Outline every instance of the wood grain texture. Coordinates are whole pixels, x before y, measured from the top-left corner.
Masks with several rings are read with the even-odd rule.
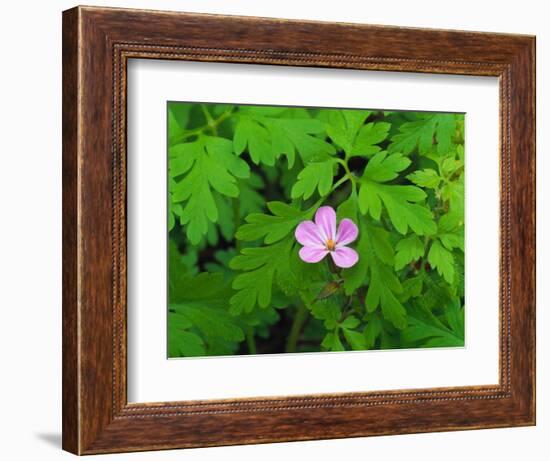
[[[65,11],[63,17],[63,448],[81,454],[312,439],[528,425],[535,423],[535,44],[534,37],[526,36],[329,23],[85,7]],[[226,62],[496,76],[500,77],[501,245],[499,385],[489,386],[207,401],[128,404],[126,390],[126,62],[135,58]]]
[[[78,372],[79,368],[78,353],[78,239],[77,235],[78,203],[78,119],[78,9],[65,13],[63,20],[62,71],[62,100],[63,109],[62,132],[62,214],[63,218],[62,231],[63,244],[62,249],[62,327],[63,331],[62,344],[62,391],[63,411],[62,426],[63,448],[74,453],[79,451],[79,414],[78,409],[79,389]]]

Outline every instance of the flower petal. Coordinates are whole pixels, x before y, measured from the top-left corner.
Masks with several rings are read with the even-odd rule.
[[[302,247],[299,252],[299,256],[304,262],[311,263],[316,263],[320,261],[325,257],[328,252],[328,250],[319,249],[307,247]]]
[[[295,231],[295,238],[301,245],[313,248],[323,249],[325,248],[325,244],[319,232],[316,224],[312,221],[302,221],[297,227]]]
[[[356,264],[359,258],[357,252],[353,249],[344,246],[336,249],[336,250],[330,253],[333,260],[335,264],[339,267],[343,268],[347,268],[351,267]]]
[[[315,222],[319,230],[321,236],[324,242],[331,240],[335,241],[336,229],[336,212],[332,207],[328,206],[321,206],[317,211],[315,215]]]
[[[350,219],[345,218],[341,221],[338,227],[335,240],[337,247],[346,245],[356,240],[358,235],[358,228],[356,224]]]

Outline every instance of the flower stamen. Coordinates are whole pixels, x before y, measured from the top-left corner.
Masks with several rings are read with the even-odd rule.
[[[335,243],[332,239],[328,239],[326,243],[326,246],[327,250],[332,251],[336,250],[335,249]]]

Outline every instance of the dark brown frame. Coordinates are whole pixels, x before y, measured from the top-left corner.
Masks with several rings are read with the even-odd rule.
[[[63,12],[63,449],[82,454],[283,441],[530,425],[535,424],[535,37],[528,36],[390,27],[86,7],[79,7]],[[205,61],[496,76],[500,78],[500,154],[501,166],[500,383],[495,386],[461,387],[399,391],[141,404],[126,403],[126,258],[125,221],[126,63],[131,58]]]

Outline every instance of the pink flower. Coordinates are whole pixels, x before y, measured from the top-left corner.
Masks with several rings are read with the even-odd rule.
[[[295,233],[296,240],[303,246],[299,252],[300,258],[307,263],[316,263],[320,261],[329,253],[337,267],[348,268],[356,264],[358,260],[358,255],[355,250],[346,246],[356,240],[358,233],[358,229],[355,223],[349,219],[343,219],[336,230],[336,212],[331,206],[323,206],[318,209],[315,215],[315,222],[311,221],[303,221],[297,227]]]

